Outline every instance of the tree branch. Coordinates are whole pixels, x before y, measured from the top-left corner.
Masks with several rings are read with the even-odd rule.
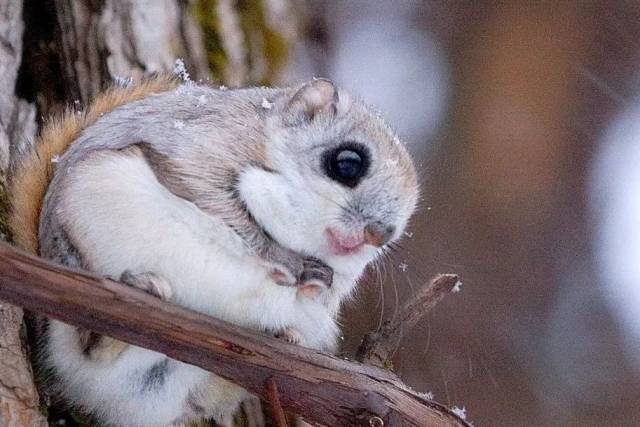
[[[280,402],[279,392],[277,386],[276,382],[271,378],[267,382],[267,389],[268,399],[271,409],[276,427],[288,427],[288,425],[285,413]]]
[[[175,359],[203,368],[231,381],[268,400],[268,381],[273,380],[279,390],[282,407],[313,422],[336,427],[366,425],[380,418],[386,426],[469,426],[466,422],[438,403],[426,400],[408,388],[391,372],[345,360],[292,345],[162,301],[135,289],[85,273],[72,271],[19,251],[4,243],[0,247],[0,298],[53,318],[165,354]]]

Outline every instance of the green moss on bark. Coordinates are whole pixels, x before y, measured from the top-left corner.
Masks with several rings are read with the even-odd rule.
[[[266,68],[260,76],[250,73],[255,81],[245,82],[252,84],[269,84],[273,83],[278,73],[286,62],[289,54],[289,44],[287,39],[274,28],[270,27],[267,22],[264,3],[260,0],[238,0],[235,9],[240,19],[240,26],[244,36],[245,47],[247,54],[245,60],[250,70],[256,68],[256,64],[252,63],[256,57],[263,58]],[[221,41],[219,18],[216,12],[217,0],[197,0],[193,5],[191,10],[202,29],[208,64],[215,79],[223,80],[224,72],[228,64],[228,60]]]
[[[253,83],[263,84],[267,85],[272,83],[280,70],[287,60],[289,53],[289,46],[287,40],[275,29],[270,27],[267,21],[263,2],[260,0],[241,0],[236,4],[241,18],[241,25],[247,42],[249,67],[251,67],[251,59],[257,55],[261,56],[265,59],[267,67],[266,71],[261,80]]]
[[[205,50],[207,55],[207,61],[213,78],[221,81],[223,80],[224,72],[228,62],[221,40],[218,19],[216,12],[216,0],[197,0],[193,5],[191,10],[202,30]]]

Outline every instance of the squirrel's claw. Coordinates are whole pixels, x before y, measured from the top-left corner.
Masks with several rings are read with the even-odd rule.
[[[331,287],[333,279],[333,269],[318,259],[311,257],[304,258],[304,268],[299,281],[298,286],[303,287],[309,287],[314,286],[319,287],[322,289],[327,289]]]

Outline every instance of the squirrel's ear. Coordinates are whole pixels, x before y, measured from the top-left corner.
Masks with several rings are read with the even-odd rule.
[[[336,105],[338,101],[338,94],[337,90],[332,82],[326,79],[314,79],[306,84],[296,92],[287,104],[287,111],[290,115],[291,121],[297,122],[301,120],[312,120],[316,115],[328,113],[332,115],[336,113]]]

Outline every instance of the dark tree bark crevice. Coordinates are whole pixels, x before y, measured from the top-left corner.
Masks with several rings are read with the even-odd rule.
[[[32,138],[35,131],[34,106],[15,96],[16,82],[22,57],[22,37],[24,26],[21,0],[9,0],[0,3],[0,85],[0,238],[7,241],[10,237],[9,231],[5,222],[8,205],[5,183],[11,163],[11,156],[24,141]],[[28,356],[28,348],[24,337],[22,309],[3,302],[0,305],[0,427],[46,427],[46,421],[39,411],[39,401]]]
[[[39,113],[36,118],[39,126],[50,113],[54,106],[64,105],[70,97],[66,79],[60,77],[64,75],[64,66],[57,43],[59,28],[57,22],[55,8],[51,1],[25,0],[24,5],[24,22],[27,29],[24,33],[23,40],[24,46],[16,89],[16,95],[28,101],[36,104]]]

